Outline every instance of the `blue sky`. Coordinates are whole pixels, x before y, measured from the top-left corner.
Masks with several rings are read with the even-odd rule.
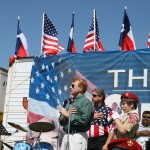
[[[124,11],[124,7],[127,6],[127,12],[131,25],[137,49],[142,49],[147,48],[148,35],[150,31],[150,10],[149,8],[150,4],[150,0],[139,1],[135,0],[88,0],[81,1],[77,0],[67,0],[63,1],[59,0],[25,0],[27,1],[19,0],[6,0],[1,2],[0,9],[0,53],[1,51],[0,60],[0,66],[8,70],[8,66],[9,58],[15,53],[15,49],[17,32],[17,19],[19,15],[21,19],[20,24],[20,28],[25,35],[27,39],[28,43],[28,48],[29,56],[39,55],[41,46],[42,20],[42,14],[45,12],[56,27],[58,31],[58,35],[59,43],[60,44],[67,48],[68,40],[69,36],[72,17],[72,12],[76,13],[75,14],[75,20],[74,24],[75,28],[74,35],[74,39],[76,47],[78,53],[82,53],[83,45],[91,23],[93,15],[93,9],[96,9],[97,16],[99,27],[100,35],[100,39],[106,51],[120,50],[118,45],[121,27]],[[66,48],[65,50],[60,53],[66,53]]]

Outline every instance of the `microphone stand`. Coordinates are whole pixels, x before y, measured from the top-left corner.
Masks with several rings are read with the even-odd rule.
[[[4,142],[3,141],[4,140],[8,138],[10,136],[8,136],[2,140],[2,143],[3,144],[9,148],[9,149],[13,150],[13,147],[10,145]],[[18,132],[18,130],[17,130],[10,135],[12,135]]]
[[[58,136],[56,136],[57,138],[57,150],[59,149],[59,144],[60,132],[60,123],[59,126]]]
[[[72,107],[72,105],[69,110],[69,114],[68,123],[68,129],[67,142],[66,150],[69,150],[69,145],[70,147],[69,143],[70,145],[69,139],[70,127],[70,116],[71,112],[70,112]]]

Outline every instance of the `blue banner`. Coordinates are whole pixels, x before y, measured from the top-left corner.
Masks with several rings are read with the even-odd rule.
[[[64,100],[69,97],[69,88],[73,78],[80,77],[86,78],[93,87],[98,87],[103,88],[108,95],[113,94],[121,94],[126,91],[134,93],[139,97],[141,103],[150,103],[150,76],[149,72],[150,68],[150,49],[140,49],[142,50],[128,51],[121,51],[91,52],[79,54],[70,54],[70,53],[54,56],[44,57],[42,58],[37,56],[34,60],[34,66],[33,64],[31,75],[30,92],[29,96],[37,100],[42,101],[48,102],[53,108],[56,108],[59,103],[62,104]],[[35,89],[38,87],[39,93],[37,94]],[[41,83],[43,83],[44,88],[41,88]],[[32,85],[32,79],[36,80]],[[39,77],[37,73],[37,72],[39,72]]]
[[[59,128],[59,124],[58,119],[59,113],[57,109],[57,105],[63,105],[64,100],[68,99],[70,96],[70,86],[74,78],[83,78],[87,80],[88,84],[88,89],[85,95],[91,100],[91,92],[95,87],[99,87],[104,89],[107,96],[106,101],[109,97],[109,103],[111,103],[112,110],[114,105],[117,101],[118,106],[120,102],[120,95],[125,92],[130,92],[136,94],[139,98],[139,105],[138,109],[141,110],[141,105],[144,109],[148,109],[150,105],[150,49],[140,49],[142,50],[128,51],[115,51],[95,52],[91,52],[79,54],[74,54],[68,53],[60,55],[55,56],[41,57],[35,57],[31,72],[31,76],[29,92],[28,120],[29,125],[35,122],[54,122],[56,127],[54,131],[49,132],[46,134],[48,135],[44,134],[45,139],[44,140],[50,143],[53,143],[53,147],[57,147],[57,141],[53,137],[57,136],[59,133],[63,133],[62,128]],[[32,132],[31,137],[36,137],[37,132]],[[61,138],[60,141],[61,144]]]

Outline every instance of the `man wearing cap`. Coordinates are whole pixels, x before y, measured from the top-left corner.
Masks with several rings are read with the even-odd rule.
[[[139,101],[138,97],[134,94],[129,92],[126,92],[121,95],[121,108],[124,113],[124,114],[121,119],[118,113],[119,112],[115,112],[112,116],[113,119],[115,124],[115,129],[113,131],[109,132],[109,135],[107,140],[104,146],[103,145],[103,150],[108,150],[108,145],[113,138],[122,138],[135,139],[135,136],[139,126],[139,116],[137,110],[136,112],[137,106],[137,105]]]

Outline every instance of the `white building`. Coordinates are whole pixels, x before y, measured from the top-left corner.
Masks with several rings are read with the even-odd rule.
[[[5,95],[7,83],[7,78],[8,70],[5,69],[0,67],[0,105],[1,103],[0,108],[0,112],[4,112],[4,107]]]
[[[30,74],[32,65],[33,57],[28,57],[24,58],[21,58],[16,60],[16,61],[13,65],[9,67],[8,74],[7,86],[6,91],[4,108],[3,121],[3,125],[9,133],[12,133],[11,136],[3,136],[1,137],[4,142],[14,147],[14,146],[17,141],[21,141],[26,139],[26,135],[27,133],[20,130],[19,129],[17,133],[15,133],[17,129],[10,125],[9,122],[16,124],[24,128],[26,128],[28,127],[27,122],[27,109],[24,108],[23,103],[23,98],[26,97],[27,97],[28,100],[29,90]],[[6,150],[9,149],[8,147],[4,145],[4,149]]]

